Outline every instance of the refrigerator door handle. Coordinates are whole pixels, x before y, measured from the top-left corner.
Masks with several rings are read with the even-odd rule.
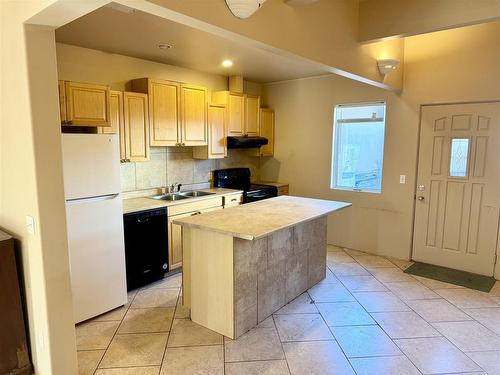
[[[86,198],[70,199],[65,202],[70,205],[74,204],[87,203],[98,202],[107,200],[111,200],[116,198],[120,196],[120,193],[115,193],[117,194],[113,194],[98,196]]]

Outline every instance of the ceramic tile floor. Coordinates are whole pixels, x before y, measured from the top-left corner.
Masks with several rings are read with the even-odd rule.
[[[411,263],[366,254],[358,251],[329,246],[327,278],[262,322],[259,326],[234,341],[189,321],[189,312],[181,306],[181,275],[177,274],[147,287],[130,293],[128,305],[77,326],[77,340],[80,375],[165,375],[169,374],[204,375],[220,374],[299,375],[356,374],[360,375],[467,374],[481,374],[500,375],[500,286],[498,282],[492,292],[487,294],[436,281],[408,275],[401,271]]]

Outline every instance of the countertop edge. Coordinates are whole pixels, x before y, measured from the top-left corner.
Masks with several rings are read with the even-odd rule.
[[[233,236],[231,237],[247,240],[256,240],[267,236],[274,232],[295,226],[299,224],[307,222],[321,217],[326,216],[334,212],[340,211],[344,209],[352,206],[352,203],[344,202],[345,206],[333,209],[319,215],[312,216],[306,219],[297,222],[292,224],[277,227],[272,230],[256,236],[251,234],[237,233],[214,228],[207,228],[206,226],[192,223],[186,223],[180,219],[171,221],[175,224],[197,229],[210,231],[213,232]]]

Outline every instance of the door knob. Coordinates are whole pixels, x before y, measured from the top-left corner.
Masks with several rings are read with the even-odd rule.
[[[420,201],[423,201],[425,199],[424,196],[419,196],[416,198]]]

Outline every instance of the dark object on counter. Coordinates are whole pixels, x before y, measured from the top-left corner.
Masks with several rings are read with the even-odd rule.
[[[168,271],[168,244],[167,211],[166,207],[157,209],[131,213],[124,215],[124,226],[127,290],[132,290],[163,278]]]
[[[243,203],[248,203],[269,198],[275,197],[279,194],[276,186],[257,184],[252,184],[250,181],[251,173],[249,168],[229,168],[227,169],[213,170],[213,179],[214,187],[235,189],[244,191],[243,198]]]
[[[227,136],[227,148],[230,149],[253,148],[258,148],[264,145],[268,145],[268,139],[263,137],[255,136]]]
[[[0,232],[0,327],[0,374],[7,374],[26,375],[32,373],[32,367],[30,363],[23,312],[16,262],[13,238],[1,231]]]

